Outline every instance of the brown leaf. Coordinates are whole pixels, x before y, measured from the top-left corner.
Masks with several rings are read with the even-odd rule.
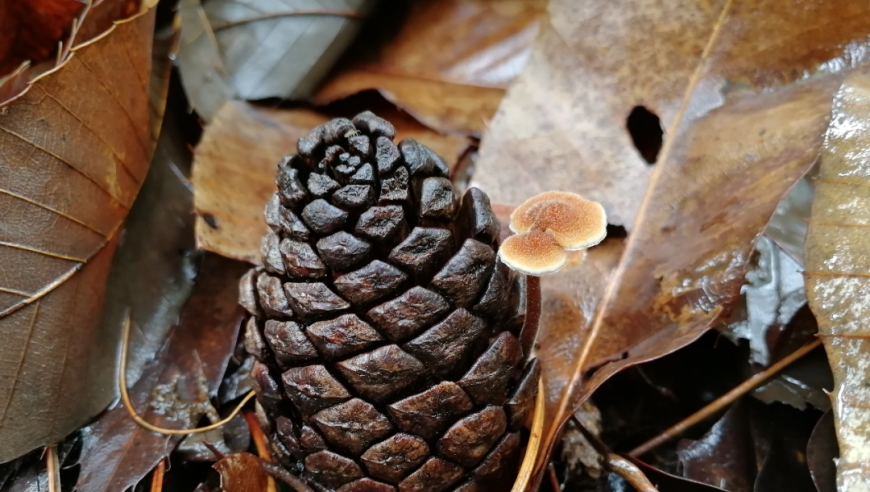
[[[220,473],[221,491],[226,492],[266,492],[268,476],[261,466],[259,458],[248,453],[239,453],[226,456],[212,466]]]
[[[546,421],[553,423],[544,433],[546,454],[566,417],[604,381],[621,369],[663,356],[694,341],[726,315],[738,297],[756,241],[782,198],[817,158],[833,94],[843,75],[835,63],[852,40],[866,41],[870,18],[855,19],[859,5],[820,3],[789,9],[780,16],[781,3],[719,1],[709,5],[673,0],[664,6],[630,1],[581,3],[562,0],[552,3],[535,51],[486,136],[475,180],[499,202],[513,204],[547,188],[577,191],[605,203],[614,223],[636,223],[627,240],[624,253],[592,312],[583,305],[596,297],[567,290],[561,310],[576,334],[553,342],[552,352],[562,354],[544,373],[569,383]],[[623,128],[625,118],[637,104],[646,104],[662,115],[667,137],[654,169],[644,164]],[[588,369],[602,366],[584,382]],[[833,22],[842,28],[833,31],[824,27]],[[809,80],[791,84],[804,73]],[[763,44],[751,37],[763,32]]]
[[[820,161],[819,173],[805,248],[807,297],[811,309],[816,316],[834,377],[832,407],[840,449],[840,456],[837,466],[837,490],[865,490],[870,480],[870,465],[866,459],[870,432],[870,389],[866,383],[867,373],[870,366],[870,341],[866,329],[870,308],[868,303],[870,260],[867,253],[870,242],[869,214],[870,192],[868,185],[868,157],[870,151],[870,78],[863,74],[856,74],[846,79],[835,100],[831,126],[828,130]]]
[[[839,453],[834,425],[833,412],[828,409],[818,421],[810,436],[807,446],[806,459],[809,470],[818,492],[836,492],[836,463]]]
[[[634,108],[643,106],[662,120],[640,118],[639,138],[652,136],[664,129],[665,147],[685,142],[684,129],[695,119],[726,103],[738,92],[771,90],[803,79],[818,71],[830,72],[853,67],[870,56],[866,47],[870,24],[867,2],[785,2],[770,0],[737,0],[644,2],[639,0],[595,1],[553,0],[526,68],[508,92],[502,106],[484,138],[475,181],[497,202],[515,205],[540,192],[557,189],[575,192],[604,204],[612,223],[632,227],[653,170],[633,145],[626,121]],[[668,152],[663,150],[657,165],[661,166]]]
[[[205,133],[196,151],[193,173],[193,180],[196,191],[194,201],[198,217],[196,227],[198,247],[232,258],[255,263],[260,261],[260,239],[268,228],[262,219],[263,209],[269,197],[277,189],[274,180],[276,165],[282,157],[296,151],[296,142],[312,128],[327,121],[329,117],[307,110],[279,110],[256,107],[243,102],[230,101],[223,107]],[[378,114],[393,123],[397,130],[397,139],[414,138],[431,148],[453,166],[468,144],[464,138],[437,134],[396,110],[395,114]]]
[[[518,74],[528,58],[531,43],[546,5],[545,0],[443,0],[438,2],[420,1],[414,2],[398,34],[382,47],[370,42],[360,43],[364,48],[353,58],[361,61],[352,64],[331,78],[315,97],[315,101],[321,104],[347,97],[363,90],[376,89],[388,99],[406,110],[421,122],[442,132],[478,134],[484,130],[502,98],[506,85]],[[395,22],[389,15],[387,22]]]
[[[193,293],[187,302],[163,350],[131,389],[131,400],[139,414],[148,422],[161,427],[173,429],[192,428],[210,408],[209,395],[216,392],[236,343],[242,314],[237,304],[237,281],[247,267],[243,264],[209,254],[205,259]],[[183,436],[165,436],[148,431],[132,420],[123,406],[119,405],[104,413],[95,423],[84,429],[81,469],[76,489],[81,492],[121,491],[133,486],[173,449]]]
[[[58,43],[64,41],[71,31],[74,19],[78,18],[86,4],[78,0],[19,0],[12,2],[3,2],[0,6],[0,77],[5,76],[24,62],[38,63],[51,58],[58,49]]]
[[[116,25],[98,39],[77,48],[63,65],[34,81],[18,99],[0,109],[0,210],[0,265],[0,336],[5,341],[0,348],[0,463],[34,448],[60,439],[103,408],[113,397],[111,386],[115,356],[112,350],[98,350],[99,341],[111,335],[97,331],[107,273],[118,238],[117,234],[147,172],[154,143],[149,132],[148,79],[155,10],[143,6],[142,14]]]
[[[556,430],[573,410],[609,377],[622,369],[666,355],[697,339],[726,315],[739,295],[756,240],[784,194],[815,161],[828,120],[831,95],[838,81],[831,76],[772,93],[750,94],[694,122],[657,169],[658,179],[653,182],[640,224],[628,237],[623,255],[603,291],[586,297],[567,290],[563,311],[575,334],[553,342],[553,351],[565,355],[544,371],[568,382],[550,421],[554,424],[544,433],[550,446]],[[584,372],[603,364],[588,380],[583,380]],[[599,295],[602,299],[591,309],[585,304]],[[546,324],[563,322],[559,320],[544,321],[540,330],[548,331]],[[587,279],[574,282],[595,282]]]

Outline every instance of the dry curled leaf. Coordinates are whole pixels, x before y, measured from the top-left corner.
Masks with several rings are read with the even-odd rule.
[[[240,101],[230,101],[220,111],[212,124],[208,126],[196,151],[193,174],[195,208],[198,215],[196,227],[197,243],[199,247],[228,257],[255,263],[260,263],[260,239],[268,229],[262,218],[263,210],[269,197],[275,190],[275,172],[278,161],[284,156],[295,152],[297,140],[308,133],[310,129],[327,121],[329,117],[306,110],[279,110],[256,107]],[[397,141],[403,138],[414,138],[431,148],[453,166],[468,144],[464,138],[440,135],[424,127],[406,115],[379,113],[389,119],[397,128]]]
[[[870,316],[870,283],[867,273],[870,269],[870,257],[867,253],[870,242],[870,189],[868,185],[870,148],[870,76],[856,74],[846,79],[835,100],[831,124],[823,147],[805,250],[807,295],[810,307],[815,314],[834,376],[832,408],[840,449],[840,456],[837,466],[837,490],[853,492],[870,490],[870,465],[866,458],[870,441],[870,388],[866,383],[870,359],[870,338],[867,331],[867,321]]]
[[[641,106],[661,119],[643,112],[637,113],[641,140],[663,130],[665,146],[684,141],[680,125],[726,103],[731,94],[774,89],[819,72],[847,69],[870,57],[867,47],[870,24],[867,2],[736,0],[647,2],[642,0],[596,1],[553,0],[526,68],[509,91],[484,137],[475,180],[496,202],[515,205],[540,192],[553,189],[573,191],[604,204],[611,222],[631,228],[653,170],[633,144],[626,122],[633,109]]]
[[[184,86],[193,107],[205,119],[210,122],[228,99],[262,99],[269,98],[304,99],[309,95],[352,40],[375,0],[299,0],[291,2],[279,0],[181,0],[182,40],[178,58]]]
[[[546,0],[444,0],[436,2],[423,0],[413,2],[405,19],[401,20],[401,30],[382,47],[368,39],[357,44],[362,48],[354,52],[349,64],[337,73],[315,96],[315,102],[326,103],[366,90],[375,89],[423,123],[442,132],[477,134],[483,131],[501,101],[506,85],[520,72],[528,57],[532,40],[537,32],[538,20],[545,10]],[[393,21],[392,16],[386,15],[387,22]]]
[[[149,423],[171,429],[193,428],[207,412],[213,412],[209,399],[217,390],[237,340],[242,313],[237,304],[237,280],[247,267],[243,264],[215,256],[207,256],[204,260],[193,292],[184,307],[162,351],[130,390],[131,399],[137,412]],[[132,420],[123,406],[119,404],[105,413],[94,423],[84,429],[81,468],[76,490],[80,492],[111,492],[124,490],[135,485],[181,440],[182,436],[165,436],[148,431]]]
[[[155,2],[145,1],[138,16],[119,22],[99,37],[72,49],[71,55],[62,65],[33,81],[24,93],[0,110],[0,209],[4,210],[0,223],[0,304],[0,410],[0,463],[32,449],[59,440],[100,410],[113,398],[112,377],[115,358],[114,350],[99,350],[100,341],[111,336],[98,330],[106,277],[118,239],[118,232],[148,170],[154,143],[150,133],[148,91]]]

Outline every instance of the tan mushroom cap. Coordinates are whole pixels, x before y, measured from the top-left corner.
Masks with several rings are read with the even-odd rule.
[[[534,231],[527,233],[510,236],[501,245],[498,252],[501,261],[511,268],[527,275],[538,276],[557,271],[566,263],[567,254],[564,248],[557,243],[552,235],[542,231]]]
[[[516,233],[522,233],[532,231],[545,231],[551,233],[559,245],[568,250],[586,249],[599,243],[605,238],[607,222],[605,211],[599,203],[585,199],[574,193],[555,191],[549,191],[531,198],[515,209],[511,215],[510,229]]]

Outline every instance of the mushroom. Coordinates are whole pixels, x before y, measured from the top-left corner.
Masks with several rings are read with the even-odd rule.
[[[517,234],[506,239],[499,249],[499,258],[509,267],[532,277],[536,277],[557,271],[563,267],[567,259],[567,251],[586,249],[601,242],[606,235],[607,221],[605,211],[599,203],[587,200],[573,193],[556,191],[549,191],[530,198],[514,210],[510,218],[510,229]]]
[[[528,275],[539,276],[558,271],[564,266],[567,260],[566,250],[558,244],[553,236],[545,232],[538,231],[510,236],[500,245],[499,256],[508,267]]]
[[[586,249],[599,243],[605,238],[607,222],[605,211],[599,203],[587,200],[574,193],[555,191],[548,191],[531,198],[515,209],[511,215],[510,228],[514,233],[524,233],[532,231],[544,231],[552,235],[560,246],[569,251]]]

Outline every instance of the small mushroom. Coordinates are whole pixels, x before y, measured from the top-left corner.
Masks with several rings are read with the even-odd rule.
[[[513,269],[530,276],[535,277],[555,272],[562,268],[567,260],[567,251],[586,249],[601,242],[606,235],[607,221],[605,211],[599,203],[583,199],[578,195],[566,192],[550,191],[531,198],[516,208],[511,215],[510,228],[516,234],[506,239],[499,249],[499,257],[503,263]]]
[[[539,276],[558,271],[566,264],[567,254],[564,248],[558,244],[553,236],[545,232],[539,231],[532,232],[510,236],[502,244],[498,253],[501,261],[511,268],[527,275]]]
[[[551,234],[559,245],[568,251],[586,249],[599,243],[605,238],[607,222],[605,211],[599,203],[587,200],[573,193],[556,191],[549,191],[531,198],[515,209],[511,215],[510,228],[514,233],[524,233],[532,231],[543,231]]]

